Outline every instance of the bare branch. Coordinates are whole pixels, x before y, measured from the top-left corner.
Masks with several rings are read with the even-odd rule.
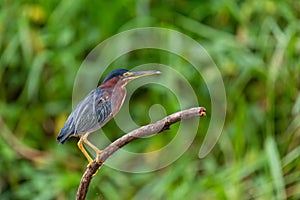
[[[173,124],[179,121],[195,117],[202,116],[206,116],[206,109],[203,107],[196,107],[177,112],[166,117],[154,123],[141,127],[126,134],[116,140],[104,149],[91,164],[86,170],[82,177],[77,193],[76,198],[78,200],[84,200],[86,196],[90,182],[93,176],[108,158],[115,152],[122,147],[131,142],[139,138],[156,134],[168,129]],[[97,159],[100,162],[96,162]]]

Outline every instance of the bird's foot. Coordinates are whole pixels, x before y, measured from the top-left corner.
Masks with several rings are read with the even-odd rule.
[[[96,163],[100,164],[98,163],[100,163],[100,159],[98,158],[101,153],[101,150],[95,150],[96,154],[96,160],[95,158]],[[87,157],[89,164],[88,163],[87,168],[89,168],[93,162],[94,161],[91,157]]]
[[[100,162],[99,156],[101,153],[100,149],[99,151],[98,149],[96,152],[96,157],[95,162],[99,164],[100,164],[101,160]],[[91,160],[89,160],[89,165],[88,163],[87,168],[90,168],[93,162],[94,162],[91,158]],[[98,168],[98,170],[92,175],[95,176],[97,174],[101,166]]]
[[[99,157],[101,153],[100,149],[99,151],[95,152],[97,153],[96,160],[95,158],[96,163],[100,164],[101,160],[100,161]],[[96,175],[101,167],[101,165],[93,175],[94,177]],[[102,162],[102,164],[103,164],[103,163]]]
[[[94,151],[96,152],[96,159],[95,159],[97,163],[100,163],[101,161],[99,158],[101,154],[101,152],[103,151],[99,150]]]
[[[92,160],[90,163],[89,161],[89,165],[88,163],[87,168],[90,168],[93,162]],[[95,176],[97,174],[100,168],[100,166],[95,173],[92,175]],[[95,161],[98,163],[100,162]]]
[[[96,161],[96,162],[100,164],[101,160],[100,160],[98,155],[97,154]]]
[[[93,162],[92,160],[91,163],[90,161],[86,167],[89,168],[90,168]]]

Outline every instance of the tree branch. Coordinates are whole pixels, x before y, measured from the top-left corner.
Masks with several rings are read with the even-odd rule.
[[[206,109],[203,107],[195,107],[189,109],[183,110],[170,115],[154,123],[141,127],[126,134],[116,140],[104,149],[91,164],[86,170],[82,177],[77,193],[76,198],[78,200],[84,200],[86,196],[90,182],[93,176],[108,158],[115,152],[122,147],[131,142],[139,138],[156,134],[168,129],[173,124],[179,121],[191,118],[193,117],[204,116],[206,115]]]

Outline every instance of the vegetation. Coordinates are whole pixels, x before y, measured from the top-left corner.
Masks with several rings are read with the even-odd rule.
[[[79,68],[88,53],[101,42],[118,33],[132,28],[154,26],[174,29],[191,37],[200,43],[208,52],[220,70],[225,86],[227,98],[227,115],[222,134],[213,150],[203,159],[198,159],[198,153],[210,121],[210,115],[201,120],[197,136],[191,146],[179,159],[162,169],[147,173],[127,173],[104,166],[93,180],[87,198],[92,199],[300,199],[300,138],[300,95],[299,91],[300,75],[300,2],[291,0],[200,1],[196,0],[190,1],[175,0],[171,1],[77,1],[68,0],[60,1],[22,1],[5,0],[0,2],[0,156],[0,199],[74,199],[81,176],[85,169],[87,162],[76,146],[77,139],[72,139],[64,145],[57,145],[56,137],[66,118],[71,111],[73,85]],[[155,62],[171,66],[185,76],[197,93],[200,106],[206,106],[208,114],[210,109],[210,97],[204,82],[200,75],[195,75],[193,67],[176,55],[158,50],[145,50],[134,51],[128,59],[118,59],[106,70],[105,74],[120,64],[128,69],[141,64]],[[130,111],[137,124],[142,125],[149,123],[148,111],[153,104],[160,103],[168,114],[181,109],[175,97],[167,88],[151,85],[139,88],[130,100]],[[174,126],[167,133],[150,138],[139,140],[125,148],[135,152],[145,152],[157,149],[169,143],[177,132],[178,126]],[[104,130],[112,140],[123,134],[113,121],[106,125]]]

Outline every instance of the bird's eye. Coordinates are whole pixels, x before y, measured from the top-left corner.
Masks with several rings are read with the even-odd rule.
[[[132,73],[128,72],[126,72],[122,75],[124,76],[125,76],[125,77],[130,75]]]

